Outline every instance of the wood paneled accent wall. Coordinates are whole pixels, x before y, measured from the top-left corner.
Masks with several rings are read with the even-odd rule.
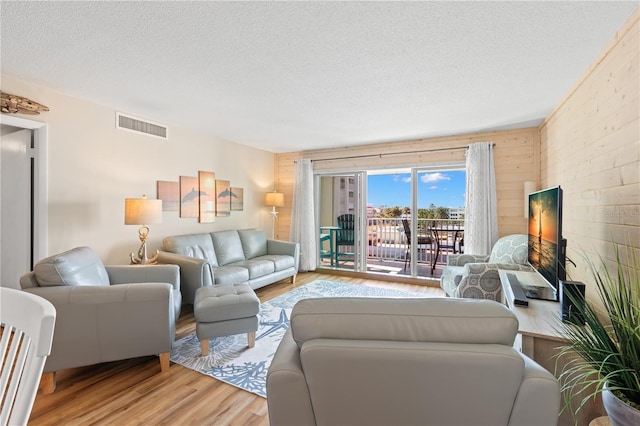
[[[577,267],[567,265],[571,279],[589,283],[593,281],[588,273],[583,254],[599,263],[598,256],[603,256],[606,262],[613,259],[613,242],[640,247],[640,134],[639,9],[636,9],[599,56],[563,100],[540,126],[541,150],[541,182],[544,186],[561,185],[564,191],[563,233],[568,242],[568,256],[577,263]]]
[[[351,146],[345,148],[285,153],[275,155],[275,179],[278,190],[284,193],[286,205],[280,209],[276,233],[279,239],[288,239],[291,219],[291,205],[295,172],[295,160],[302,158],[309,158],[313,160],[335,158],[335,160],[314,162],[314,170],[323,171],[349,171],[401,167],[464,164],[466,149],[454,149],[478,142],[489,141],[495,144],[494,156],[496,172],[496,182],[498,195],[499,229],[500,236],[515,233],[524,233],[526,229],[526,221],[524,217],[524,181],[537,181],[539,166],[539,135],[537,127],[513,130],[481,133],[406,141]],[[396,155],[397,153],[421,151],[423,150],[438,150],[430,152]],[[373,154],[375,156],[365,158],[348,158]]]

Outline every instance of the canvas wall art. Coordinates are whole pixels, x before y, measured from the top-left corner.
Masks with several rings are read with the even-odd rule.
[[[208,223],[215,222],[216,212],[216,207],[215,203],[216,199],[215,195],[216,191],[215,180],[215,172],[198,171],[199,187],[199,223]]]
[[[244,207],[244,203],[243,188],[232,187],[230,188],[231,206],[230,211],[242,211]]]
[[[157,199],[162,199],[163,211],[179,211],[180,199],[180,189],[178,182],[164,181],[157,181]]]
[[[180,176],[179,180],[180,184],[180,217],[187,218],[197,218],[199,215],[199,198],[200,194],[198,177]]]
[[[230,182],[227,180],[216,180],[216,215],[221,217],[230,216],[231,201],[230,188]]]

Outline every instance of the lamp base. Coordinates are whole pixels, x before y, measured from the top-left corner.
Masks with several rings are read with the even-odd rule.
[[[157,259],[159,255],[159,250],[157,250],[153,257],[150,259],[147,258],[147,254],[146,241],[141,246],[138,252],[138,256],[135,258],[134,252],[130,253],[131,263],[132,264],[146,265],[149,264],[157,264]]]
[[[138,255],[136,258],[133,253],[130,254],[131,264],[138,264],[143,265],[152,264],[156,264],[159,253],[158,249],[151,259],[147,259],[147,252],[146,241],[148,237],[149,229],[145,224],[139,228],[139,236],[141,243],[141,245],[138,251]]]
[[[275,239],[275,224],[278,214],[278,213],[275,208],[275,206],[273,206],[271,211],[269,211],[269,213],[272,217],[272,239]]]

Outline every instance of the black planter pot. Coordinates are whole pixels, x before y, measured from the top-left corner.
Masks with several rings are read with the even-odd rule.
[[[619,426],[640,425],[640,411],[620,400],[615,394],[608,390],[608,386],[606,382],[602,394],[603,405],[613,426]]]

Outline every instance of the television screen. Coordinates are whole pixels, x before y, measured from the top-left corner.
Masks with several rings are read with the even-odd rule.
[[[545,280],[555,290],[550,294],[543,294],[538,298],[557,300],[557,295],[559,280],[565,280],[565,241],[562,237],[562,190],[559,185],[529,194],[528,237],[528,262]],[[536,294],[528,295],[530,297],[536,297]]]

